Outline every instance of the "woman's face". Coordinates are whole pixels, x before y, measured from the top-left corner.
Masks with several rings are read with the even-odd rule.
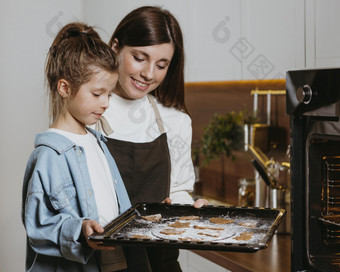
[[[113,92],[120,96],[129,99],[138,99],[144,96],[158,87],[165,77],[173,55],[174,53],[174,47],[172,43],[166,43],[162,44],[142,47],[135,47],[125,46],[118,50],[116,45],[113,45],[113,49],[118,55],[119,68],[118,69],[119,76],[117,86]]]

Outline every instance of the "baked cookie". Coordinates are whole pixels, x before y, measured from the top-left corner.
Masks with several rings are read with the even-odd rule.
[[[178,218],[178,220],[194,220],[199,219],[199,216],[196,216],[193,215],[189,216],[183,216]]]
[[[212,230],[216,230],[220,231],[225,229],[224,228],[219,226],[215,226],[203,225],[194,225],[194,228],[197,229],[207,229]]]
[[[148,221],[157,222],[161,220],[162,218],[161,214],[155,214],[151,215],[142,216],[140,217]]]
[[[190,226],[190,222],[186,222],[184,223],[177,221],[171,224],[169,224],[170,227],[177,228],[189,228]]]
[[[151,237],[144,235],[136,234],[134,235],[130,238],[144,239],[151,239]]]
[[[213,217],[208,220],[211,222],[217,224],[227,224],[232,223],[235,221],[231,219],[227,219],[219,217]]]
[[[251,232],[247,232],[245,233],[240,233],[239,236],[233,238],[233,239],[243,241],[247,241],[251,239],[253,235],[253,233]]]
[[[217,237],[221,236],[217,233],[207,232],[200,232],[196,234],[201,235],[212,237]]]
[[[188,237],[182,237],[184,238],[180,237],[178,239],[182,241],[188,241],[199,242],[203,240],[202,238],[198,238]]]
[[[185,232],[184,230],[180,230],[172,228],[173,229],[165,229],[160,231],[160,233],[167,235],[180,235],[184,233]]]
[[[250,228],[255,228],[256,224],[257,223],[246,223],[242,222],[238,224],[241,226],[242,226]]]

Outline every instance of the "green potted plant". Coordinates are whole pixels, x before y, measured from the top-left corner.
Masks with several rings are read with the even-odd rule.
[[[234,150],[238,150],[242,141],[243,135],[243,112],[237,113],[233,112],[234,111],[221,115],[216,113],[205,128],[202,138],[201,145],[201,150],[203,157],[203,164],[208,164],[211,160],[220,158],[222,154],[235,160],[235,158],[232,152]]]
[[[254,114],[250,114],[245,110],[244,110],[237,113],[233,111],[223,114],[218,114],[216,113],[205,128],[201,141],[201,153],[203,158],[202,165],[207,165],[212,160],[221,159],[221,169],[222,181],[220,193],[222,197],[224,196],[225,172],[225,157],[231,157],[232,161],[236,158],[233,153],[233,151],[240,150],[244,150],[244,136],[245,138],[244,129],[245,124],[255,123],[256,119]]]

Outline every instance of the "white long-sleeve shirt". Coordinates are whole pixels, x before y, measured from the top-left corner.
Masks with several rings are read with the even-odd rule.
[[[192,204],[193,200],[189,194],[193,189],[195,178],[191,154],[192,129],[190,117],[185,113],[173,108],[165,107],[160,103],[156,101],[163,123],[167,138],[171,162],[171,170],[170,197],[173,203],[188,204]],[[156,139],[160,134],[156,121],[154,111],[151,104],[146,96],[137,100],[131,100],[125,99],[117,95],[113,94],[110,100],[110,106],[104,114],[113,131],[108,137],[114,139],[128,141],[137,143],[150,142]]]

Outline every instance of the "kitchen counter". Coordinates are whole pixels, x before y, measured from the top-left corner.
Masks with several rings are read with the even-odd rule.
[[[291,242],[289,234],[275,234],[272,239],[268,247],[253,253],[221,251],[215,251],[193,250],[193,252],[231,271],[244,272],[285,272],[290,271],[291,260]]]

